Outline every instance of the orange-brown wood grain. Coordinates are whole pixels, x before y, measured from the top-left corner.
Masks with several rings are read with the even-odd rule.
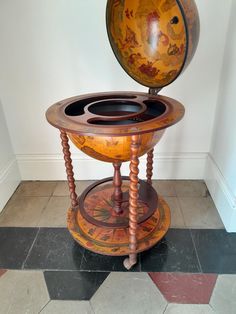
[[[86,154],[96,159],[107,162],[124,162],[130,160],[131,154],[131,149],[130,151],[131,143],[131,136],[116,137],[94,136],[78,136],[77,134],[69,133],[68,134],[71,140],[76,146],[78,148]],[[165,130],[155,132],[142,134],[141,139],[141,144],[138,153],[138,157],[143,155],[157,144],[161,138]]]
[[[47,109],[46,116],[48,122],[54,126],[67,132],[83,136],[107,136],[116,137],[144,133],[149,133],[165,129],[175,124],[183,118],[185,110],[183,105],[176,100],[165,96],[157,95],[157,96],[146,93],[134,92],[110,92],[105,93],[87,94],[68,98],[56,103]],[[153,103],[153,108],[158,108],[164,105],[166,109],[163,114],[159,115],[154,114],[152,118],[142,122],[123,124],[125,125],[118,125],[114,124],[108,125],[104,124],[104,125],[91,124],[88,119],[96,117],[87,111],[83,113],[83,103],[88,104],[97,99],[112,99],[116,97],[128,98],[133,97],[135,102],[137,97],[138,104],[147,101]],[[76,106],[79,111],[81,107],[81,113],[70,116],[66,113],[66,109],[72,104]],[[103,117],[105,120],[107,117]]]
[[[67,226],[72,236],[79,244],[87,249],[99,254],[117,256],[129,255],[130,251],[129,244],[129,235],[128,228],[122,228],[118,229],[99,227],[94,225],[89,222],[81,215],[79,207],[75,210],[69,209],[67,215]],[[138,248],[135,253],[144,251],[155,245],[166,233],[170,225],[170,210],[168,205],[161,196],[159,199],[159,204],[157,209],[151,217],[137,226],[137,238]]]
[[[152,1],[146,0],[128,0],[118,1],[108,0],[107,5],[107,31],[114,54],[126,72],[134,79],[144,86],[155,88],[160,88],[169,84],[175,80],[182,71],[185,64],[189,63],[196,49],[199,36],[199,25],[198,12],[194,0],[156,0]]]

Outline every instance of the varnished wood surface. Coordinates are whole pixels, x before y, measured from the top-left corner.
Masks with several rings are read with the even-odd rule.
[[[77,199],[77,195],[75,191],[76,185],[75,187],[75,182],[73,169],[71,156],[69,143],[68,142],[68,137],[65,131],[61,130],[60,134],[62,147],[63,149],[63,153],[65,162],[65,166],[67,175],[67,180],[70,193],[71,204],[72,208],[76,207],[78,204]]]
[[[121,163],[115,162],[117,163],[113,163],[114,170],[113,183],[114,190],[113,195],[114,205],[114,209],[117,214],[122,213],[122,194],[123,196],[122,187],[122,181],[120,169],[121,167]]]
[[[106,13],[107,31],[111,46],[116,57],[123,68],[134,80],[145,86],[155,88],[161,88],[173,82],[183,70],[190,62],[194,54],[197,47],[199,36],[199,21],[198,12],[194,0],[121,0],[108,0]]]
[[[96,159],[107,162],[122,162],[129,161],[131,157],[131,152],[130,148],[131,144],[131,136],[116,137],[116,136],[111,137],[99,136],[85,136],[69,133],[68,134],[71,140],[75,145],[78,148],[86,154]],[[157,144],[162,137],[165,130],[161,130],[155,132],[142,134],[141,139],[140,147],[138,153],[139,157],[143,155]]]
[[[138,166],[139,166],[138,152],[140,147],[141,137],[140,135],[133,135],[131,139],[131,152],[130,169],[130,173],[129,178],[130,176],[129,199],[129,246],[130,250],[129,257],[124,260],[124,266],[129,270],[137,261],[137,254],[136,252],[138,248],[137,238],[138,220],[138,201],[139,197],[138,193],[138,189],[139,177],[138,179],[139,170]]]
[[[146,172],[147,182],[151,185],[152,185],[152,181],[153,169],[153,163],[154,153],[154,149],[152,149],[148,152],[147,157],[147,161]]]
[[[111,228],[98,227],[90,223],[82,216],[78,207],[75,210],[69,209],[67,215],[67,226],[72,236],[79,244],[87,249],[99,254],[115,256],[122,256],[129,255],[130,251],[129,244],[129,237],[128,228],[113,229]],[[137,226],[137,238],[138,248],[136,253],[147,250],[153,246],[162,239],[168,230],[170,225],[170,210],[168,205],[161,196],[159,199],[159,203],[158,208],[150,218]]]
[[[108,228],[121,228],[129,226],[129,194],[130,178],[122,176],[122,184],[121,188],[122,194],[122,205],[121,203],[122,212],[118,213],[114,210],[114,196],[113,198],[114,188],[112,182],[113,177],[106,178],[95,182],[84,190],[79,199],[79,207],[81,214],[86,220],[95,225],[100,227],[102,226]],[[141,223],[148,219],[153,214],[157,207],[158,203],[158,197],[155,189],[143,180],[139,180],[138,201],[138,208],[137,212],[138,218],[138,223]]]
[[[53,105],[47,110],[46,115],[48,122],[54,126],[67,132],[80,135],[91,136],[97,135],[106,136],[123,136],[144,133],[149,133],[167,128],[181,120],[184,115],[184,106],[176,100],[165,96],[157,95],[157,96],[146,93],[132,92],[108,92],[106,93],[101,93],[81,95],[62,100]],[[132,123],[125,125],[98,125],[89,123],[88,121],[93,115],[93,119],[99,116],[89,114],[86,110],[86,106],[80,110],[85,109],[83,114],[79,114],[75,116],[68,116],[65,112],[66,108],[71,104],[80,102],[78,106],[82,107],[82,103],[85,102],[89,104],[95,98],[107,98],[105,99],[114,98],[114,96],[119,97],[134,97],[135,102],[138,97],[138,102],[147,101],[156,102],[157,109],[161,102],[166,108],[165,112],[161,115],[153,118],[149,120],[137,123]],[[100,117],[105,120],[109,118],[106,116]]]

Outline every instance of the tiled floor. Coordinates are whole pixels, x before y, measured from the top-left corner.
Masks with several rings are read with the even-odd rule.
[[[148,252],[140,254],[138,264],[128,273],[123,267],[123,257],[110,257],[98,255],[87,251],[74,242],[66,228],[66,212],[69,205],[69,193],[65,182],[22,182],[0,216],[0,314],[11,313],[102,313],[132,314],[141,313],[168,313],[175,314],[209,313],[236,314],[236,234],[228,234],[225,230],[212,200],[203,181],[154,181],[153,185],[171,206],[172,218],[171,227],[164,239]],[[77,193],[80,194],[92,181],[83,181],[77,183]]]

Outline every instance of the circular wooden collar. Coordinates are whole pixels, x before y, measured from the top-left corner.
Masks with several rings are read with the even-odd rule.
[[[57,128],[72,133],[83,135],[92,135],[97,134],[103,136],[122,136],[146,133],[164,129],[178,122],[183,116],[185,111],[183,105],[177,101],[168,97],[157,95],[151,95],[146,93],[126,92],[109,92],[105,93],[98,93],[82,95],[73,97],[60,101],[53,105],[47,110],[46,115],[48,122]]]

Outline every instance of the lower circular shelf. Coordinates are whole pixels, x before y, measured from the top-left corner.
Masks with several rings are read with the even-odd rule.
[[[75,209],[68,208],[67,221],[68,228],[72,236],[80,245],[89,250],[102,255],[121,256],[130,254],[129,243],[129,230],[127,227],[123,228],[106,228],[97,226],[89,222],[81,215],[79,206]],[[169,229],[170,223],[170,208],[163,198],[159,196],[158,208],[154,212],[152,216],[138,225],[137,234],[138,246],[137,253],[147,250],[159,242]]]
[[[112,228],[127,228],[129,225],[129,189],[130,181],[129,177],[122,176],[122,184],[121,211],[119,214],[114,211],[114,199],[113,195],[114,193],[113,178],[110,177],[97,181],[88,187],[80,196],[78,205],[81,215],[90,223],[99,227]],[[138,195],[139,195],[137,207],[138,223],[142,223],[143,222],[153,215],[157,207],[158,201],[158,197],[156,191],[152,186],[143,180],[139,180],[138,189]]]

